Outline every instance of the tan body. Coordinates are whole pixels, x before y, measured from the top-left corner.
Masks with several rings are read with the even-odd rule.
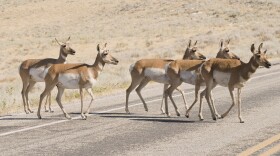
[[[141,59],[143,60],[139,60],[135,63],[130,66],[130,72],[132,80],[131,84],[127,90],[126,91],[126,105],[125,110],[128,114],[129,113],[128,104],[129,96],[132,90],[136,89],[136,91],[142,102],[146,111],[148,111],[147,105],[144,100],[141,94],[141,90],[148,84],[148,82],[152,81],[165,84],[164,85],[164,90],[168,87],[169,83],[169,80],[166,74],[166,68],[170,62],[174,61],[173,60],[167,59]],[[183,59],[205,59],[206,57],[201,54],[197,52],[196,44],[197,42],[191,47],[191,40],[185,52]],[[184,100],[186,107],[187,107],[183,91],[181,89],[177,88],[177,89],[181,94]],[[175,110],[177,115],[181,115],[180,114],[176,108]],[[162,107],[161,108],[163,114],[165,112],[164,111]]]
[[[27,114],[33,112],[30,108],[29,100],[28,96],[29,92],[37,82],[44,82],[44,79],[47,72],[49,68],[52,64],[65,63],[66,63],[66,59],[68,54],[74,55],[75,51],[69,46],[69,41],[70,37],[69,37],[67,42],[63,44],[61,44],[57,41],[60,45],[60,53],[58,59],[49,58],[43,59],[29,59],[22,62],[19,68],[19,73],[22,80],[23,86],[22,93],[21,91],[24,106],[24,110]],[[49,109],[52,113],[51,106],[51,94],[50,92],[48,96],[49,102]],[[45,105],[45,110],[48,111],[46,107]],[[46,99],[46,103],[47,105],[47,101]]]
[[[251,51],[253,55],[248,63],[244,63],[240,61],[236,60],[211,59],[204,63],[201,69],[201,74],[206,84],[206,98],[212,114],[212,118],[216,119],[215,113],[216,113],[215,107],[213,100],[211,100],[211,90],[218,84],[225,87],[228,87],[232,100],[232,104],[230,108],[220,117],[224,118],[228,114],[235,104],[235,98],[233,92],[235,87],[237,88],[238,110],[238,116],[241,123],[244,122],[241,115],[241,97],[240,99],[241,90],[245,85],[247,81],[251,78],[252,74],[256,71],[259,66],[263,66],[269,68],[271,65],[266,57],[266,51],[262,52],[261,49],[263,44],[260,45],[256,53],[255,50],[254,43],[251,47]]]
[[[111,64],[117,64],[118,60],[111,56],[106,48],[106,43],[104,47],[101,51],[98,44],[97,49],[98,53],[95,61],[93,65],[83,64],[55,64],[51,66],[45,78],[45,88],[44,92],[40,95],[40,101],[37,114],[38,118],[41,119],[41,115],[40,113],[42,101],[49,91],[50,92],[56,85],[58,88],[58,93],[56,99],[58,103],[66,118],[70,119],[71,118],[67,112],[64,109],[61,102],[61,98],[65,89],[79,89],[81,98],[81,113],[82,119],[86,119],[86,115],[89,113],[90,107],[93,101],[93,97],[92,88],[96,82],[99,75],[106,63]],[[83,113],[83,88],[87,91],[91,97],[91,101],[85,113]]]
[[[169,96],[171,100],[173,105],[175,105],[175,108],[177,108],[172,98],[172,94],[174,90],[174,88],[176,88],[182,84],[182,82],[184,82],[190,84],[195,85],[195,99],[189,109],[187,109],[186,113],[186,117],[190,117],[188,113],[198,100],[198,94],[200,87],[205,85],[204,81],[198,73],[198,70],[201,66],[203,62],[190,61],[184,60],[177,60],[169,64],[167,69],[168,73],[167,74],[167,78],[168,76],[171,85],[168,89],[165,96],[165,97],[167,101],[167,96]],[[229,47],[228,46],[230,41],[228,41],[226,46],[224,46],[223,41],[221,41],[220,48],[219,52],[218,52],[216,57],[219,57],[223,59],[227,59],[229,58],[234,59],[238,59],[240,58],[233,53],[229,51]],[[204,95],[206,91],[205,90],[201,93],[200,99],[201,103]],[[169,116],[169,113],[167,113],[167,116]]]

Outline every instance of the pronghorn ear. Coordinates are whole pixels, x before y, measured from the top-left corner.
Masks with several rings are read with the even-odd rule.
[[[67,40],[68,42],[70,40],[71,36],[69,36]]]
[[[258,48],[258,51],[259,53],[263,45],[263,43],[261,43]]]
[[[98,53],[100,53],[100,48],[98,43],[97,48]]]
[[[221,48],[223,48],[223,40],[221,40],[220,47]]]
[[[55,37],[56,42],[61,46],[62,45]]]
[[[106,48],[107,44],[106,42],[104,45],[104,48]]]
[[[195,41],[194,45],[195,47],[197,43],[197,39],[196,42]]]
[[[266,54],[267,50],[267,49],[262,53]]]
[[[191,46],[191,40],[189,40],[188,48],[192,47]]]
[[[253,43],[251,46],[251,51],[254,55],[255,53],[255,47]]]

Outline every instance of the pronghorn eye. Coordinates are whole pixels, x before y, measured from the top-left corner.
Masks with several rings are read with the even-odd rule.
[[[67,46],[65,44],[61,46],[65,48]]]
[[[102,54],[105,56],[109,54],[107,53]]]

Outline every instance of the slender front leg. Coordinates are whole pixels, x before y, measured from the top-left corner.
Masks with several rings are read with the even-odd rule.
[[[192,104],[188,110],[187,108],[186,115],[184,115],[188,118],[189,117],[189,113],[192,108],[196,103],[198,100],[198,93],[200,89],[200,83],[198,82],[196,82],[195,87],[195,99],[193,103]]]
[[[232,99],[232,104],[228,110],[223,114],[222,114],[221,118],[224,118],[226,115],[227,117],[227,115],[234,106],[235,104],[235,98],[233,92],[234,88],[231,86],[228,87],[230,95]]]
[[[206,89],[204,89],[200,94],[200,100],[199,109],[199,113],[198,118],[199,116],[200,120],[204,120],[202,113],[202,109],[203,107],[202,103],[204,96],[205,98],[206,93]]]
[[[86,116],[88,116],[91,106],[91,105],[94,100],[94,98],[93,93],[91,88],[87,88],[86,90],[91,97],[91,100],[89,105],[85,113]]]
[[[178,86],[172,86],[172,85],[167,89],[167,93],[172,103],[175,110],[177,116],[180,116],[180,114],[176,105],[174,101],[172,96],[173,92]]]
[[[136,91],[144,106],[145,111],[148,111],[148,108],[146,103],[143,98],[141,94],[141,90],[148,84],[149,81],[150,83],[150,79],[148,78],[144,78],[146,79],[142,80],[138,87],[137,86]]]
[[[162,95],[161,109],[162,114],[166,114],[165,113],[163,106],[165,95],[165,91],[168,87],[168,84],[164,84],[163,91],[163,95],[162,93],[163,97]]]
[[[57,95],[56,100],[64,115],[67,119],[71,119],[70,115],[65,111],[63,106],[61,102],[61,98],[64,92],[64,88],[60,87],[58,87],[58,91]]]
[[[47,105],[49,97],[49,95],[47,95],[47,97],[45,101],[44,108],[45,108],[45,112],[49,112],[48,108],[47,110]]]
[[[185,92],[178,87],[175,89],[180,92],[183,98],[183,99],[185,106],[186,112],[188,109],[188,107],[184,93]],[[189,115],[186,113],[185,117],[186,116],[188,119]],[[174,104],[173,105],[175,108]]]
[[[210,95],[211,97],[211,90],[213,89],[212,84],[213,86],[213,79],[209,79],[211,80],[208,80],[206,90],[206,99],[212,115],[212,119],[215,120],[217,120],[217,118],[215,114],[212,101]]]
[[[83,112],[83,90],[84,89],[80,88],[80,92],[81,102],[81,116],[83,120],[86,120],[86,117]]]
[[[241,115],[241,88],[238,88],[237,92],[238,102],[238,118],[239,116],[240,123],[244,123],[244,121]]]
[[[167,97],[168,97],[167,91],[166,89],[164,93],[165,105],[165,112],[168,118],[169,116],[170,118],[170,114],[168,110],[168,101]]]
[[[52,114],[54,112],[51,107],[51,93],[50,91],[48,97],[49,95],[49,110]]]

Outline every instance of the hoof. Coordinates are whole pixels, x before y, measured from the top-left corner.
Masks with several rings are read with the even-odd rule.
[[[45,112],[49,112],[49,110],[45,110]]]
[[[29,111],[30,113],[34,113],[34,111],[30,110]]]
[[[186,114],[185,117],[188,118],[189,118],[189,114]]]
[[[220,119],[222,118],[220,114],[216,114],[216,116],[219,120]]]
[[[204,121],[204,118],[200,118],[200,121]]]
[[[125,111],[127,114],[131,114],[130,113],[128,109],[125,109]]]
[[[240,123],[244,123],[244,121],[240,121]]]
[[[72,119],[68,114],[64,116],[69,120],[73,120]]]
[[[50,113],[54,113],[53,109],[52,111],[51,109]]]

